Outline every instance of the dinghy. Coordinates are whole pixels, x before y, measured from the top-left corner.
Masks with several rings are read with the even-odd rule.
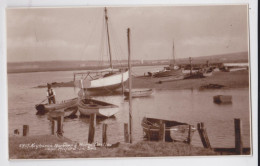
[[[221,104],[222,103],[227,104],[232,103],[232,96],[230,95],[217,95],[213,97],[213,99],[214,103]]]
[[[160,126],[161,122],[163,124],[165,124],[165,141],[171,142],[174,141],[184,142],[188,142],[189,128],[189,124],[175,121],[163,120],[162,119],[148,118],[144,117],[141,124],[143,128],[145,135],[144,137],[148,139],[149,140],[155,140],[153,141],[159,140]],[[191,138],[196,129],[191,124],[190,138]]]
[[[132,89],[131,92],[132,92],[132,96],[133,98],[140,97],[145,97],[149,96],[153,93],[153,89]],[[124,94],[128,99],[129,93],[129,89],[125,89]]]
[[[97,100],[91,99],[80,99],[78,103],[78,107],[80,114],[81,115],[86,116],[90,116],[91,114],[95,114],[99,117],[111,117],[116,114],[119,110],[119,107],[113,104]]]
[[[77,104],[78,98],[72,98],[74,99],[65,100],[59,103],[53,104],[39,104],[35,105],[35,107],[37,111],[36,115],[42,115],[50,111],[53,111],[61,109],[65,109],[77,106]],[[73,109],[67,109],[71,111],[65,111],[68,112],[72,111],[75,109],[71,110]]]

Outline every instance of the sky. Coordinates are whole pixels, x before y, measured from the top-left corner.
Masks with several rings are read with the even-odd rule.
[[[248,51],[248,13],[246,5],[224,5],[220,6],[170,6],[136,7],[111,7],[107,8],[109,18],[108,22],[112,56],[112,60],[127,60],[128,55],[127,50],[127,27],[131,30],[130,38],[131,58],[135,60],[149,60],[172,59],[173,52],[176,59],[183,58],[213,55]],[[104,7],[72,7],[70,8],[10,8],[6,10],[7,30],[7,62],[48,61],[73,60],[87,61],[88,60],[108,60],[108,50],[105,44],[107,37],[104,24]]]

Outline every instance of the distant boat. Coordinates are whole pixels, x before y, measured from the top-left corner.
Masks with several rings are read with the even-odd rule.
[[[65,109],[73,107],[76,109],[78,98],[72,98],[74,99],[65,100],[59,103],[53,104],[39,104],[35,105],[35,107],[37,111],[36,115],[42,115],[51,111],[57,111],[55,110]],[[71,109],[67,109],[71,111],[73,110]],[[68,110],[67,112],[69,112]]]
[[[164,78],[160,79],[158,82],[158,83],[169,82],[179,80],[181,80],[185,78],[185,75],[181,74],[183,75],[177,75],[179,76],[175,75],[177,76],[171,76]]]
[[[76,76],[80,76],[80,77],[85,79],[83,82],[84,87],[88,87],[87,90],[90,91],[101,91],[106,92],[106,91],[110,92],[121,87],[127,81],[129,77],[128,70],[125,70],[113,69],[112,59],[110,43],[110,39],[108,21],[107,9],[105,7],[104,11],[104,15],[105,21],[104,30],[107,36],[106,38],[107,40],[107,45],[109,56],[109,60],[110,68],[103,70],[99,70],[83,72],[74,73],[74,81],[76,86],[79,85],[76,80]]]
[[[213,69],[209,68],[208,69],[207,68],[205,72],[203,72],[203,76],[205,77],[209,77],[212,76],[213,70]]]
[[[213,101],[218,104],[224,103],[222,104],[232,103],[232,96],[230,95],[217,95],[213,97]]]
[[[208,77],[212,76],[212,72],[207,72],[203,73],[203,75],[204,77]]]
[[[132,92],[132,96],[133,98],[140,97],[145,97],[149,96],[153,93],[153,89],[132,89],[131,92]],[[129,95],[129,89],[125,89],[124,94],[126,97],[127,99]]]
[[[95,114],[100,117],[110,117],[114,115],[119,111],[119,107],[113,104],[97,100],[91,99],[80,99],[78,103],[78,108],[81,115],[86,116],[90,116],[91,114]]]
[[[175,81],[176,80],[184,79],[184,75],[181,68],[175,65],[175,61],[174,48],[174,42],[173,45],[173,64],[172,62],[169,66],[165,67],[164,68],[164,69],[158,72],[152,73],[150,73],[151,76],[156,77],[167,77],[172,76],[170,77],[175,77]]]
[[[188,141],[189,129],[189,124],[175,121],[163,120],[162,119],[148,118],[144,117],[141,124],[143,128],[145,135],[144,137],[149,139],[152,140],[159,140],[160,124],[161,123],[165,124],[165,140],[170,142],[175,141],[186,142]],[[190,138],[191,138],[196,129],[191,124]]]

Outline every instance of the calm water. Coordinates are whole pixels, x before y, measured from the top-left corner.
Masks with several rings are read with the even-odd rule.
[[[244,89],[226,90],[211,90],[207,91],[187,90],[158,90],[150,97],[133,99],[133,134],[134,142],[142,140],[143,132],[141,126],[141,121],[143,117],[151,117],[186,122],[195,125],[199,122],[204,122],[207,129],[210,142],[213,147],[234,147],[234,118],[239,118],[242,120],[243,136],[244,145],[250,147],[250,122],[249,99],[249,88]],[[46,92],[46,88],[33,88],[33,87],[50,82],[60,82],[71,81],[73,78],[73,71],[63,71],[61,72],[46,72],[34,73],[8,74],[8,92],[9,134],[12,135],[14,129],[18,129],[22,132],[22,125],[27,124],[30,126],[30,135],[35,135],[50,134],[50,123],[47,119],[47,115],[41,116],[35,116],[36,111],[34,105],[45,99]],[[114,119],[106,119],[102,121],[98,121],[96,130],[95,141],[101,142],[101,134],[102,123],[108,123],[108,142],[113,143],[124,140],[123,133],[123,124],[128,122],[128,103],[121,94],[116,96],[111,96],[95,97],[98,99],[113,103],[120,107],[120,111]],[[79,118],[75,119],[65,119],[64,126],[64,135],[74,141],[87,141],[89,120],[88,118]],[[70,88],[55,88],[58,102],[59,101],[75,97],[77,97],[78,89]],[[218,105],[213,103],[213,95],[224,94],[232,95],[233,99],[233,103],[229,105]],[[137,75],[143,75],[144,72],[151,70],[151,67],[135,67],[133,73]],[[192,144],[198,146],[202,146],[198,133],[196,131],[192,140]]]

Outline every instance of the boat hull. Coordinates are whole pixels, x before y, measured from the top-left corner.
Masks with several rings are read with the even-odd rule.
[[[107,103],[102,101],[91,99],[83,99],[78,102],[78,107],[79,111],[82,116],[90,116],[91,114],[95,114],[100,117],[110,117],[117,113],[119,111],[119,107],[113,104]]]
[[[132,91],[132,97],[135,97],[133,98],[138,97],[145,97],[149,96],[153,93],[153,89],[132,89],[131,93]],[[124,93],[124,94],[127,98],[129,95],[129,89],[126,89]]]
[[[82,88],[86,89],[91,92],[92,91],[100,91],[104,92],[104,90],[111,91],[112,91],[119,88],[128,80],[129,76],[128,70],[123,72],[115,73],[111,75],[99,78],[92,80],[83,80],[81,83],[81,80],[78,80],[74,82],[75,86],[84,89]]]
[[[145,136],[143,136],[149,140],[158,141],[159,139],[160,127],[160,123],[165,124],[165,141],[172,142],[172,141],[187,142],[188,140],[189,128],[189,124],[175,121],[170,121],[158,119],[150,118],[144,118],[142,121],[143,132],[145,133]],[[196,129],[191,124],[191,128],[190,137],[191,138]]]
[[[209,77],[212,76],[212,72],[207,72],[209,73],[203,73],[204,78],[205,77]]]
[[[183,74],[182,69],[179,69],[177,70],[171,70],[161,71],[154,74],[153,77],[167,77],[172,76],[173,77],[180,78],[185,75]]]
[[[214,96],[213,99],[214,103],[221,104],[221,103],[225,104],[232,103],[232,96],[230,95],[216,95],[218,96]]]
[[[59,109],[64,109],[77,106],[77,104],[78,98],[74,98],[72,99],[66,100],[56,104],[39,104],[35,106],[35,107],[37,111],[36,115],[44,114],[50,111],[61,110]]]

